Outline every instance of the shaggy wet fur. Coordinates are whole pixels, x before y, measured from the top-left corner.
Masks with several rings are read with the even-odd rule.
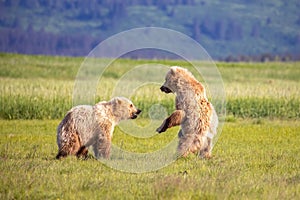
[[[169,71],[167,72],[165,82],[160,89],[166,93],[176,93],[176,109],[169,117],[165,119],[161,126],[157,130],[157,132],[161,133],[174,126],[181,125],[181,129],[178,134],[179,139],[178,150],[179,156],[186,156],[190,153],[197,153],[200,157],[211,158],[212,140],[213,136],[217,133],[218,117],[212,104],[207,100],[206,93],[204,86],[194,78],[194,76],[186,69],[179,67],[171,67]]]
[[[58,153],[56,157],[58,159],[70,155],[75,155],[78,157],[86,157],[88,151],[88,147],[92,145],[96,159],[98,157],[109,158],[110,153],[111,141],[115,125],[116,125],[122,120],[131,119],[135,119],[141,111],[134,106],[131,101],[123,97],[117,97],[108,102],[100,102],[93,106],[83,105],[77,106],[71,109],[66,115],[57,128],[57,137]]]

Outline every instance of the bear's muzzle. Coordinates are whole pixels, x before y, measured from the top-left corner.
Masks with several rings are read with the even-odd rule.
[[[134,113],[132,113],[131,119],[133,119],[137,118],[137,116],[143,111],[139,109],[136,109],[138,110]]]

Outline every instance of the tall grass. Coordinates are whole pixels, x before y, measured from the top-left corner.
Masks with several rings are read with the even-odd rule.
[[[300,119],[300,102],[299,98],[287,98],[281,97],[281,98],[259,97],[261,98],[253,97],[246,97],[244,98],[232,98],[228,99],[226,106],[227,114],[232,115],[237,117],[248,118],[265,118],[265,117],[269,118],[290,119]]]
[[[31,56],[8,54],[0,54],[0,119],[60,119],[72,106],[74,85],[77,72],[84,58],[53,57],[43,56]],[[266,118],[298,119],[300,111],[300,84],[299,80],[300,74],[300,63],[229,63],[217,63],[219,69],[223,78],[227,96],[226,99],[227,114],[237,117],[248,118]],[[172,61],[138,60],[118,59],[107,68],[99,82],[98,88],[95,97],[95,102],[102,100],[107,100],[112,97],[114,88],[120,77],[129,70],[136,66],[148,63],[155,63],[167,65],[180,65],[184,67],[191,67],[184,61]],[[159,85],[149,85],[138,89],[130,97],[135,104],[142,110],[147,111],[155,104],[161,104],[170,113],[174,108],[174,95],[168,95],[164,94],[159,91]],[[148,118],[149,112],[143,112],[142,117]],[[219,105],[214,106],[219,110]]]
[[[14,79],[0,78],[1,82],[0,88],[1,92],[0,97],[0,118],[5,119],[52,119],[61,118],[72,105],[72,82],[68,81],[51,80],[39,79]]]

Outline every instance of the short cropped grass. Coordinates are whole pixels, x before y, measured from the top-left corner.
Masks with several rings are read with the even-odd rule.
[[[213,158],[209,160],[198,159],[193,154],[187,158],[180,158],[166,167],[155,171],[144,173],[125,173],[110,168],[99,161],[95,160],[91,153],[87,160],[79,160],[73,156],[59,161],[54,159],[57,152],[55,128],[59,122],[58,120],[15,120],[9,121],[1,119],[0,124],[1,129],[0,140],[0,169],[1,173],[0,186],[0,199],[245,199],[300,199],[300,153],[299,141],[300,123],[296,121],[276,121],[264,120],[259,122],[252,120],[239,120],[234,123],[226,123],[222,133],[213,151]],[[123,133],[117,128],[114,134],[113,143],[118,146],[122,143],[127,150],[136,151],[144,151],[145,147],[141,144],[146,140],[132,137]],[[148,147],[155,146],[163,141],[169,142],[178,130],[172,129],[166,133],[156,136],[146,142]]]

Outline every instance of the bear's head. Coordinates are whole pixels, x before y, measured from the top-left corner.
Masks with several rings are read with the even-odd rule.
[[[111,100],[113,115],[117,118],[117,122],[118,121],[129,119],[135,119],[141,112],[141,110],[136,108],[132,102],[128,99],[124,97],[116,97]]]
[[[207,99],[206,92],[206,91],[203,85],[193,76],[191,72],[184,68],[176,66],[172,66],[174,67],[170,67],[170,68],[166,75],[164,84],[162,85],[160,89],[162,92],[169,93],[176,93],[178,96],[178,93],[184,94],[185,99],[191,99],[195,97],[195,95],[201,98]],[[189,95],[191,96],[188,98],[188,94]]]
[[[191,73],[187,70],[183,68],[176,66],[174,66],[170,68],[165,77],[165,81],[163,85],[162,85],[160,89],[162,92],[169,93],[176,93],[178,90],[178,88],[182,87],[183,84],[188,85],[186,84],[185,84],[189,78],[193,77]]]

